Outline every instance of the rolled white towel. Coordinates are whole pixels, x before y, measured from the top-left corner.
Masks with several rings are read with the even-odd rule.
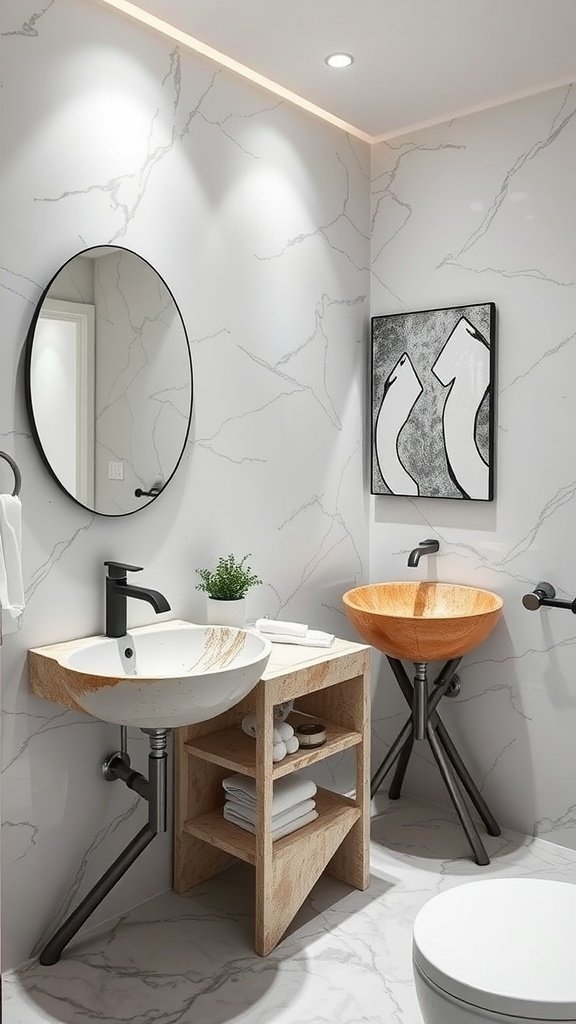
[[[319,816],[317,810],[312,810],[282,827],[277,828],[272,831],[272,841],[276,841],[313,821]],[[224,818],[234,824],[255,835],[256,833],[256,827],[243,818],[238,816],[234,811],[225,805],[223,811]]]
[[[17,627],[19,617],[23,612],[25,603],[22,568],[22,542],[21,503],[18,497],[7,494],[0,494],[0,602],[3,633],[13,632]]]
[[[266,636],[272,643],[291,644],[295,644],[308,647],[328,648],[334,643],[335,635],[315,630],[308,629],[306,635],[301,637],[297,637],[280,634],[267,633]]]
[[[272,830],[282,827],[294,820],[315,809],[315,803],[314,799],[310,799],[301,801],[288,809],[282,812],[272,815],[271,820],[271,824]],[[246,822],[254,826],[256,825],[256,808],[245,803],[237,799],[228,797],[225,802],[225,807],[234,812],[238,817],[242,817]]]
[[[272,760],[276,763],[282,760],[289,754],[295,753],[299,748],[299,741],[295,736],[293,727],[283,721],[274,719],[272,755]],[[255,712],[248,712],[241,721],[241,727],[244,733],[255,739],[257,730],[257,720]]]
[[[307,624],[264,618],[256,620],[255,626],[258,631],[268,634],[270,633],[296,637],[303,637],[306,635],[308,628]]]
[[[314,797],[317,791],[317,786],[312,780],[303,778],[298,775],[288,777],[277,780],[273,783],[272,815],[280,813],[300,802]],[[224,778],[222,784],[227,797],[242,801],[249,806],[256,807],[256,784],[254,780],[240,774]]]

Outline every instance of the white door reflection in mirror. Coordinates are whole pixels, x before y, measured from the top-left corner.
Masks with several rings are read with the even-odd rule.
[[[37,326],[31,366],[34,379],[42,383],[35,396],[35,414],[38,427],[48,459],[65,488],[84,505],[92,506],[94,498],[94,338],[95,313],[93,305],[52,299],[46,299]]]

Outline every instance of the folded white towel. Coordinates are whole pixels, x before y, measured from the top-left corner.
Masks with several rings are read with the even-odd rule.
[[[272,831],[272,840],[275,841],[293,832],[316,819],[319,813],[315,810],[312,810],[289,823]],[[223,811],[224,818],[234,824],[255,835],[256,831],[255,826],[236,814],[233,809],[225,805]]]
[[[308,630],[307,624],[263,618],[259,618],[255,623],[256,629],[269,635],[269,633],[296,637],[304,637]]]
[[[238,791],[231,794],[226,792],[226,799],[234,801],[238,806],[251,813],[255,822],[256,810],[256,802]],[[293,808],[298,807],[308,799],[313,799],[314,794],[301,800],[296,800],[296,802],[285,807],[280,810],[274,810],[272,814],[273,821],[281,814],[290,812]]]
[[[273,816],[287,810],[302,801],[314,797],[317,791],[317,785],[311,780],[294,775],[273,782],[273,795],[271,812]],[[248,806],[256,807],[256,785],[254,780],[242,775],[238,774],[224,779],[222,783],[226,796],[240,801]]]
[[[334,643],[335,635],[320,631],[308,629],[305,636],[299,637],[278,634],[266,633],[267,639],[274,643],[295,644],[308,647],[314,647],[325,648],[329,647]]]
[[[310,799],[301,801],[288,809],[282,812],[274,814],[271,819],[271,826],[273,831],[286,825],[315,809],[315,803],[314,799]],[[249,824],[256,826],[256,808],[234,798],[227,798],[225,802],[225,807],[233,811],[238,818],[242,818]]]
[[[25,604],[22,569],[22,544],[21,503],[18,497],[7,494],[0,494],[0,606],[2,610],[2,625],[4,633],[14,631]]]

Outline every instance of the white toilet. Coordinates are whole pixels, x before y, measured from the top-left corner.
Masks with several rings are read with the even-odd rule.
[[[416,916],[413,935],[413,965],[417,994],[425,1024],[548,1024],[553,1021],[576,1022],[576,884],[535,879],[489,879],[455,887],[431,899]]]

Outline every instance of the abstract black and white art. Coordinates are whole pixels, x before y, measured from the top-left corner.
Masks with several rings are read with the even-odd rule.
[[[372,494],[452,498],[489,501],[493,499],[494,428],[493,385],[495,358],[495,307],[493,303],[482,304],[373,317],[372,324]]]

